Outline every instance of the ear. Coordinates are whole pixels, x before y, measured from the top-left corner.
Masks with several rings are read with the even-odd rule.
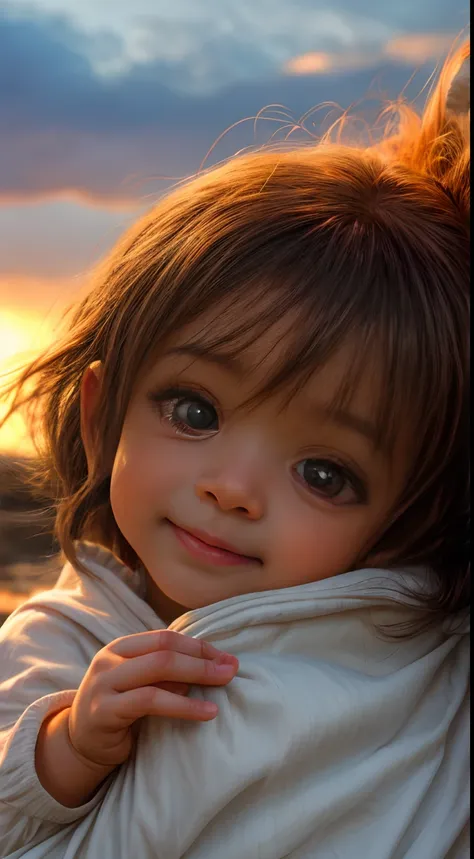
[[[99,361],[94,361],[86,370],[83,375],[81,385],[80,403],[81,407],[81,435],[86,455],[89,473],[93,470],[95,449],[95,423],[101,388],[103,364]]]

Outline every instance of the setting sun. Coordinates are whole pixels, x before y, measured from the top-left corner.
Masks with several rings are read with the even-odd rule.
[[[53,323],[38,312],[29,312],[18,309],[2,308],[0,312],[0,388],[9,381],[10,373],[19,367],[49,345],[53,337]],[[23,419],[18,415],[14,415],[0,431],[0,452],[28,454],[33,452],[33,447],[27,433]],[[3,403],[0,407],[0,419],[6,414],[7,406]]]

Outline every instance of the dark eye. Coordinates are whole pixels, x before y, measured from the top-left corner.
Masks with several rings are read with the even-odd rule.
[[[214,431],[218,429],[218,417],[216,411],[212,405],[204,400],[198,399],[181,399],[175,403],[172,413],[172,420],[177,423],[185,425],[193,430],[200,431]]]
[[[363,503],[366,499],[366,492],[361,480],[336,463],[327,460],[305,459],[296,465],[295,469],[298,475],[307,485],[315,493],[336,503],[345,504]]]
[[[175,430],[178,434],[191,437],[203,436],[214,433],[219,429],[219,421],[216,409],[207,399],[191,391],[175,389],[170,389],[158,394],[151,393],[150,399],[158,407],[161,419]]]

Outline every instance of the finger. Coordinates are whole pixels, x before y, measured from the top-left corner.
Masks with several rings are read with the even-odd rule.
[[[213,703],[194,698],[183,697],[164,690],[151,687],[143,687],[115,696],[113,700],[114,716],[124,724],[130,724],[145,716],[157,716],[197,721],[207,721],[212,719],[217,715],[218,707]]]
[[[229,682],[234,676],[238,668],[238,662],[234,656],[227,661],[202,659],[190,656],[174,651],[165,651],[161,650],[126,660],[103,675],[103,683],[108,687],[118,692],[122,692],[154,684],[160,684],[164,681],[170,681],[189,684],[210,685],[223,685]]]
[[[205,641],[172,631],[166,630],[158,630],[134,634],[117,639],[107,646],[110,651],[124,658],[132,658],[159,650],[174,650],[181,653],[205,659],[214,659],[224,653]]]
[[[190,689],[190,684],[168,681],[170,682],[165,681],[157,684],[152,684],[157,688],[165,690],[163,691],[168,691],[174,694],[183,695],[187,695]]]

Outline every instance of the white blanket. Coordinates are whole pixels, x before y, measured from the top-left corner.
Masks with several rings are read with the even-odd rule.
[[[311,859],[464,859],[468,856],[469,660],[468,627],[437,629],[397,643],[376,632],[373,625],[413,620],[412,609],[401,601],[394,572],[363,569],[317,583],[233,598],[181,616],[170,628],[206,640],[239,656],[240,672],[227,688],[194,689],[191,694],[218,702],[218,718],[202,725],[149,717],[143,721],[135,751],[86,809],[70,812],[43,796],[35,813],[44,819],[39,825],[29,823],[27,847],[18,838],[29,788],[14,781],[15,744],[20,749],[20,729],[14,725],[1,775],[0,822],[11,829],[5,841],[8,859]],[[48,645],[38,638],[36,616],[46,613],[56,628],[57,659],[51,659],[47,675],[56,677],[42,695],[72,699],[74,690],[58,677],[71,676],[71,662],[76,661],[74,689],[95,652],[116,637],[163,626],[132,584],[117,574],[119,565],[106,563],[106,553],[84,546],[94,578],[80,575],[67,564],[57,589],[36,597],[10,620],[38,643],[38,658]],[[20,652],[1,670],[25,671]],[[34,704],[38,725],[51,704]],[[0,722],[9,722],[0,692]],[[413,584],[417,574],[404,574],[403,580]],[[5,656],[5,641],[0,639],[0,655]]]

